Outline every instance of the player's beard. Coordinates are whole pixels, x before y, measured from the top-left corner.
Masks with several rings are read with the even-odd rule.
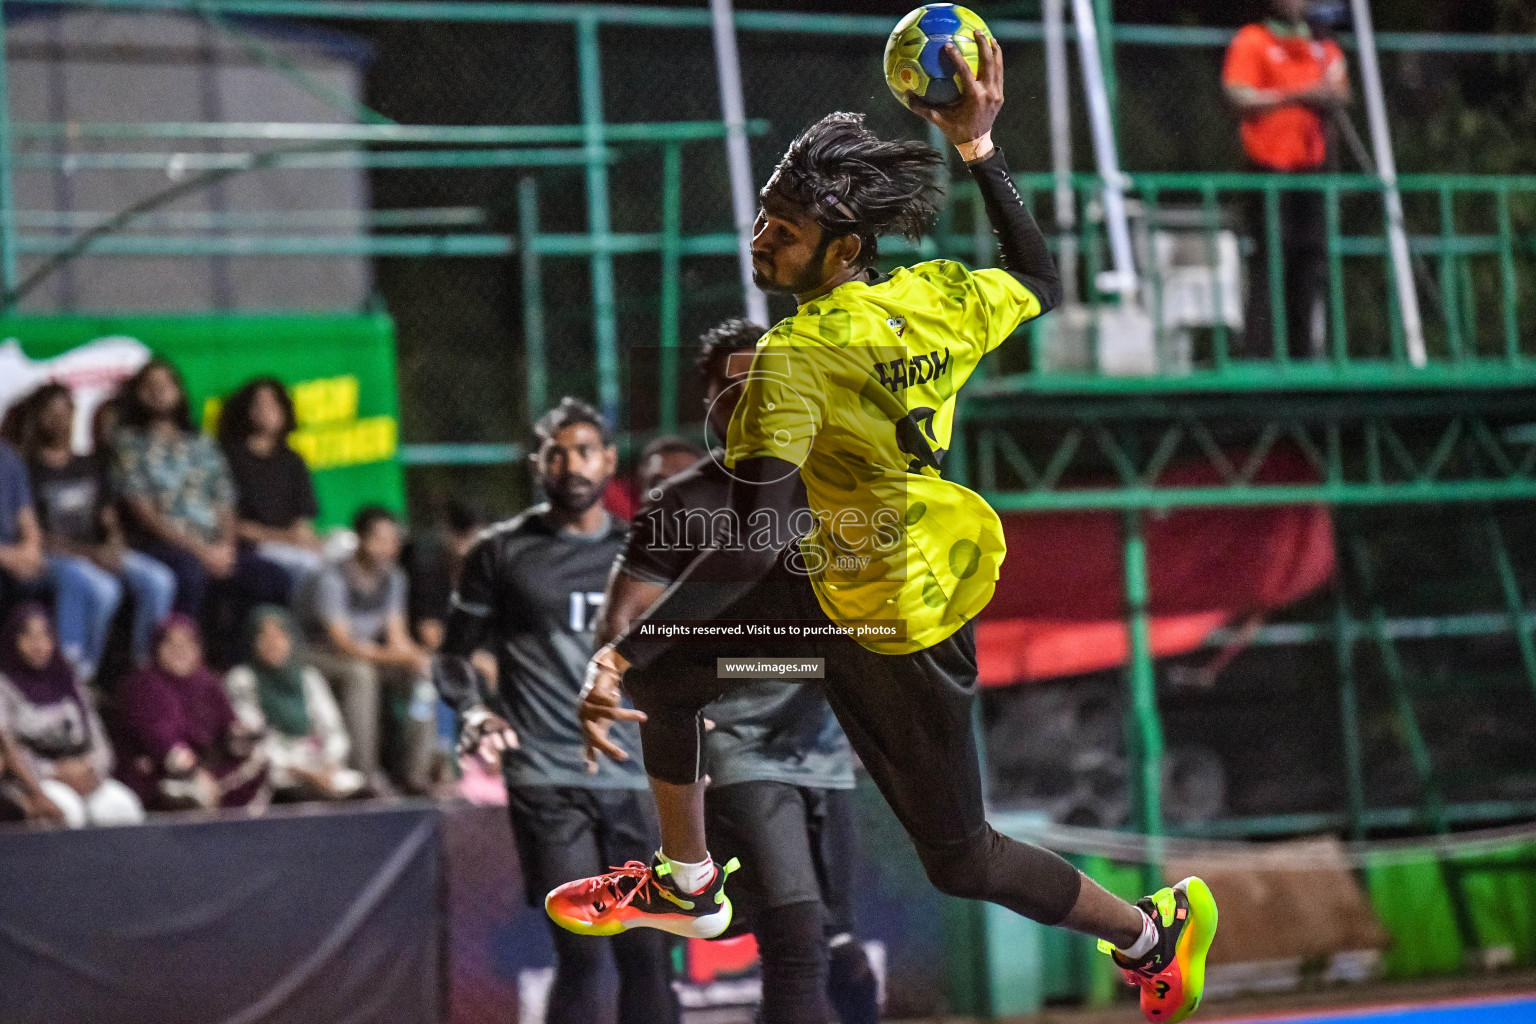
[[[780,282],[768,277],[759,269],[760,265],[755,259],[753,266],[753,282],[760,290],[769,294],[803,295],[819,290],[827,279],[825,268],[827,252],[835,237],[825,233],[815,251],[789,282]]]
[[[544,481],[544,489],[551,504],[565,512],[572,514],[584,513],[603,498],[608,482],[608,478],[596,481],[573,474],[566,474]]]

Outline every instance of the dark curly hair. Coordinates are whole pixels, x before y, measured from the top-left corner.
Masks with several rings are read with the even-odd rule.
[[[240,449],[255,432],[252,416],[252,410],[258,394],[265,389],[272,392],[283,412],[284,422],[281,433],[284,439],[297,428],[295,409],[291,397],[282,382],[273,377],[259,377],[244,384],[226,401],[219,419],[218,438],[222,446],[230,450]]]
[[[598,431],[605,445],[613,444],[611,429],[600,413],[592,405],[567,395],[553,408],[546,412],[534,425],[534,434],[540,445],[553,438],[568,427],[583,423],[591,426]]]
[[[180,393],[180,400],[170,414],[171,419],[183,433],[195,433],[196,429],[192,422],[190,400],[184,380],[179,370],[168,360],[157,356],[149,361],[123,383],[118,393],[121,400],[119,419],[120,427],[136,430],[144,430],[156,419],[155,413],[142,400],[140,392],[144,383],[150,375],[157,371],[165,371],[171,376]]]
[[[938,210],[944,193],[938,176],[943,157],[924,141],[884,141],[864,126],[864,114],[841,112],[824,117],[793,141],[762,192],[776,194],[805,209],[830,238],[853,234],[861,240],[858,266],[871,266],[878,257],[878,237],[897,232],[916,242]]]
[[[742,317],[732,317],[704,332],[700,337],[701,347],[695,362],[700,372],[708,372],[715,358],[736,352],[753,349],[769,329]]]
[[[10,444],[24,455],[32,457],[41,442],[38,436],[38,418],[42,410],[51,402],[60,396],[73,401],[73,394],[68,386],[57,380],[50,380],[28,393],[11,407],[0,421],[0,439]]]

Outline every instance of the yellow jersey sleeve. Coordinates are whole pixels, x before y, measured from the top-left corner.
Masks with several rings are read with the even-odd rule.
[[[947,322],[955,334],[977,346],[974,354],[977,358],[997,348],[1022,324],[1042,314],[1042,308],[1038,298],[1011,274],[1001,269],[970,270],[960,263],[947,260],[933,260],[910,268],[908,273],[927,286],[929,306],[933,313]]]
[[[824,373],[816,364],[817,339],[801,337],[796,331],[782,325],[769,333],[759,344],[748,379],[741,386],[745,389],[734,413],[728,431],[725,464],[730,468],[743,460],[768,456],[803,466],[826,419],[827,387]]]
[[[1024,323],[1041,315],[1042,309],[1038,298],[1011,274],[1001,269],[986,269],[970,273],[975,286],[976,302],[980,309],[980,319],[985,329],[986,351],[990,352],[999,346]]]

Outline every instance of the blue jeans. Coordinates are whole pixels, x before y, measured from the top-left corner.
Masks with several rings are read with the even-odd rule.
[[[66,555],[48,555],[49,575],[55,591],[57,627],[61,647],[85,676],[91,676],[100,665],[113,618],[122,602],[124,583],[133,597],[133,619],[131,631],[131,654],[138,664],[147,659],[152,633],[157,623],[169,613],[175,594],[175,577],[167,566],[141,553],[129,550],[123,553],[121,578],[85,558]]]

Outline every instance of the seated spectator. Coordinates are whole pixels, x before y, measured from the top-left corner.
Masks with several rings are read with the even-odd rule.
[[[245,660],[226,675],[225,688],[237,716],[250,732],[262,735],[261,745],[269,767],[269,777],[277,797],[295,800],[340,800],[359,794],[366,782],[362,774],[345,766],[351,745],[334,698],[321,674],[303,661],[299,638],[291,614],[275,605],[256,608],[247,624]]]
[[[118,690],[117,708],[121,729],[122,776],[150,808],[165,810],[227,807],[262,807],[270,797],[266,768],[256,738],[236,717],[219,678],[205,666],[196,622],[175,612],[155,631],[150,664],[128,677]]]
[[[0,721],[15,738],[41,791],[62,814],[69,827],[134,824],[144,820],[144,807],[131,790],[111,776],[113,760],[110,742],[90,698],[74,668],[59,650],[46,607],[30,602],[13,609],[0,632]]]
[[[91,425],[92,450],[104,459],[109,459],[113,450],[114,440],[120,426],[122,399],[115,394],[100,402],[92,414]]]
[[[50,801],[39,785],[17,743],[4,726],[0,723],[0,824],[31,822],[43,824],[65,824],[64,813]]]
[[[175,609],[194,618],[204,617],[214,638],[223,640],[217,655],[232,655],[239,624],[257,604],[286,602],[291,588],[285,571],[236,543],[233,484],[216,443],[193,429],[188,396],[178,373],[169,363],[156,358],[123,384],[120,428],[114,442],[113,484],[126,512],[130,544],[168,566],[176,577]],[[206,604],[211,588],[218,600]]]
[[[23,444],[55,597],[60,645],[85,678],[91,678],[101,666],[111,622],[122,600],[124,583],[133,597],[131,653],[136,664],[146,660],[153,627],[171,611],[176,579],[166,566],[139,552],[128,549],[109,498],[106,465],[100,455],[76,455],[70,446],[75,407],[69,388],[56,382],[44,385],[28,398],[29,412],[23,428]]]
[[[0,440],[0,611],[24,600],[39,599],[47,595],[46,564],[42,544],[42,536],[33,505],[33,497],[25,463],[10,445]]]
[[[469,548],[489,521],[483,513],[460,500],[450,499],[443,503],[430,531],[414,536],[406,548],[403,559],[408,581],[408,600],[410,624],[419,643],[430,652],[435,652],[442,642],[456,577]]]
[[[429,788],[434,748],[436,693],[430,682],[430,655],[411,638],[407,625],[407,580],[398,563],[402,542],[400,527],[394,515],[381,507],[360,510],[353,523],[359,546],[351,558],[327,567],[307,585],[301,608],[312,661],[336,689],[353,747],[352,765],[377,787],[381,756],[381,700],[386,687],[389,692],[387,719],[395,725],[397,757],[393,758],[396,778],[409,792],[425,792]]]
[[[239,541],[288,572],[294,591],[323,565],[322,545],[312,525],[319,511],[310,473],[302,458],[288,445],[288,437],[297,426],[292,401],[281,383],[274,378],[260,378],[242,386],[226,403],[220,418],[219,441],[233,478],[236,496],[236,532]]]

